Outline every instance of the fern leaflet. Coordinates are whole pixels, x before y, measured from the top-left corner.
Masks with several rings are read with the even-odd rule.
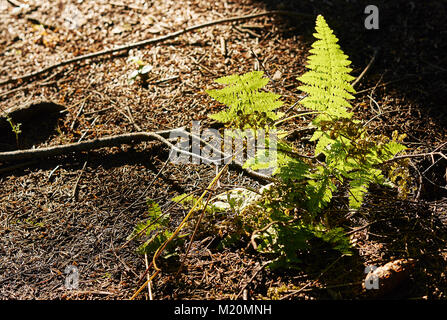
[[[261,91],[270,79],[263,77],[263,71],[254,71],[241,75],[233,75],[220,78],[215,81],[220,84],[226,84],[227,86],[221,89],[206,91],[210,96],[221,103],[226,105],[230,108],[209,116],[212,119],[225,124],[230,124],[240,129],[264,127],[268,124],[282,117],[282,113],[275,112],[275,110],[282,106],[283,102],[278,100],[280,96],[270,92]]]

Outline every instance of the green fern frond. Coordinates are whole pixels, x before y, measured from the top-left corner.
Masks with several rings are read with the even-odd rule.
[[[393,158],[398,153],[407,149],[405,146],[395,141],[391,141],[389,142],[383,146],[382,151],[382,157],[383,161],[389,160]]]
[[[355,171],[350,173],[350,178],[352,179],[349,184],[349,204],[350,208],[354,209],[358,209],[362,205],[364,197],[366,193],[371,182],[370,180],[371,176],[363,171]]]
[[[159,206],[155,201],[148,199],[147,201],[148,209],[147,213],[149,218],[144,221],[138,222],[131,234],[126,238],[129,240],[136,238],[144,238],[142,244],[137,248],[137,252],[141,254],[154,254],[158,248],[170,238],[173,232],[169,231],[169,226],[170,220],[169,215],[163,214]],[[169,243],[165,249],[165,253],[161,258],[166,258],[173,255],[175,250],[184,240],[185,235],[181,235]]]
[[[158,219],[158,222],[164,224],[166,224],[168,219],[166,217],[162,217],[163,215],[161,210],[159,206],[155,201],[151,199],[147,199],[148,213],[149,217],[150,217],[153,219]]]
[[[254,157],[248,159],[244,164],[243,168],[249,168],[253,170],[263,170],[268,169],[272,170],[272,175],[279,177],[282,181],[287,183],[289,182],[300,181],[306,178],[306,175],[309,169],[309,165],[297,158],[291,156],[288,154],[293,154],[293,150],[292,146],[283,141],[280,140],[276,142],[276,147],[272,150],[268,149],[269,139],[266,139],[266,148],[258,149]]]
[[[307,207],[310,212],[315,213],[320,211],[329,204],[332,199],[333,193],[337,190],[335,183],[333,182],[330,174],[331,172],[327,167],[321,166],[317,166],[314,173],[309,174],[309,179],[308,184],[306,187],[306,193],[308,198],[307,203]]]
[[[352,246],[349,239],[346,235],[345,231],[341,227],[337,227],[332,229],[328,229],[322,225],[319,224],[311,229],[313,231],[313,235],[332,245],[333,249],[337,250],[343,254],[347,256],[352,256]]]
[[[308,165],[302,161],[298,159],[290,157],[282,153],[280,153],[278,169],[273,173],[280,177],[280,179],[286,183],[300,181],[305,179],[309,169]]]
[[[282,106],[283,102],[278,100],[281,96],[270,92],[261,91],[267,84],[269,79],[265,77],[263,71],[255,71],[240,75],[231,75],[217,79],[215,82],[228,85],[222,89],[212,90],[207,90],[207,92],[212,98],[229,107],[227,109],[209,116],[212,119],[225,124],[231,124],[242,129],[245,128],[252,128],[263,127],[268,123],[274,122],[284,115],[275,111],[275,110]]]
[[[142,221],[137,224],[133,231],[128,237],[128,239],[131,239],[138,235],[140,236],[144,235],[148,236],[153,231],[162,227],[167,227],[169,223],[169,216],[163,214],[159,206],[155,201],[149,199],[147,200],[148,210],[147,212],[149,217],[146,221]]]
[[[304,83],[298,88],[309,95],[300,102],[308,109],[319,111],[332,118],[352,118],[352,113],[348,112],[350,105],[347,100],[355,98],[350,93],[356,93],[350,82],[355,78],[348,74],[353,70],[348,67],[351,63],[348,59],[348,56],[344,54],[339,45],[337,44],[338,40],[329,27],[323,17],[319,15],[316,21],[316,33],[313,34],[318,40],[314,42],[310,51],[311,55],[307,58],[309,71],[297,79]],[[320,121],[323,117],[319,116],[315,119],[316,122]]]

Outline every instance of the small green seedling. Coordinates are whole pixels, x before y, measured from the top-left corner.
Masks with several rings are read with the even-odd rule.
[[[127,61],[134,64],[139,68],[135,70],[129,75],[128,82],[130,85],[134,84],[137,79],[141,80],[144,86],[146,86],[147,85],[148,75],[151,70],[152,70],[153,66],[149,64],[137,57],[130,57]]]
[[[14,123],[14,122],[8,114],[6,117],[7,122],[10,124],[11,128],[15,135],[17,147],[19,148],[19,135],[21,132],[21,128],[20,130],[21,124],[22,123]]]

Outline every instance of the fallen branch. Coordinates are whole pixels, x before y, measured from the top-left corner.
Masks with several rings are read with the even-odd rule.
[[[135,144],[146,141],[158,141],[163,143],[174,151],[190,156],[194,157],[205,163],[216,163],[221,161],[217,160],[208,159],[199,155],[179,148],[170,142],[167,137],[172,133],[178,134],[182,133],[187,135],[191,134],[182,128],[177,129],[155,132],[142,132],[123,134],[114,136],[104,137],[93,140],[36,149],[29,149],[4,152],[0,153],[0,162],[11,162],[32,159],[41,159],[64,155],[77,152],[89,151],[105,147],[112,147],[119,146],[123,144]],[[243,168],[241,163],[234,162],[231,164],[244,171],[253,178],[271,182],[276,180],[275,179],[247,168]],[[221,153],[225,159],[231,156]]]
[[[107,49],[79,56],[56,63],[40,70],[36,71],[17,77],[8,79],[0,82],[0,85],[4,85],[10,83],[31,78],[50,71],[56,68],[75,63],[80,61],[94,58],[105,55],[123,51],[127,51],[131,49],[145,46],[151,44],[153,44],[174,38],[186,33],[203,28],[219,24],[247,20],[259,17],[273,15],[297,16],[301,17],[314,18],[314,15],[294,12],[277,10],[268,11],[252,14],[216,20],[192,26],[157,38],[149,39],[129,44],[122,45],[111,49]]]
[[[131,133],[99,138],[94,140],[55,146],[36,149],[19,150],[0,153],[0,162],[7,162],[41,158],[47,158],[56,156],[65,155],[70,153],[88,151],[100,148],[118,146],[122,144],[134,144],[145,141],[152,141],[157,140],[175,149],[178,149],[164,137],[171,131],[167,131],[163,132],[145,132]]]

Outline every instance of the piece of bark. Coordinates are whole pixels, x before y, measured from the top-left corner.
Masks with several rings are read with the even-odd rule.
[[[410,275],[414,269],[416,261],[413,259],[399,259],[387,263],[382,266],[370,271],[365,278],[365,280],[362,284],[363,292],[370,297],[379,298],[387,295],[393,292],[398,287],[409,280]]]

